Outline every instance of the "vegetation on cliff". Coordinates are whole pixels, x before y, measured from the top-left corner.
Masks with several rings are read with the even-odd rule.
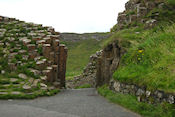
[[[128,49],[126,54],[121,58],[120,66],[114,74],[114,79],[124,82],[130,83],[137,84],[140,86],[146,86],[148,89],[153,90],[157,89],[165,91],[174,93],[175,91],[174,84],[175,86],[174,78],[175,74],[174,69],[175,47],[174,49],[175,41],[175,24],[172,24],[172,26],[163,26],[165,27],[159,26],[150,30],[141,30],[138,35],[137,32],[132,32],[132,38],[121,38],[128,40],[131,44],[131,45]],[[127,30],[131,32],[131,29]]]
[[[101,94],[113,102],[117,103],[134,111],[144,116],[155,117],[174,117],[174,111],[175,77],[175,22],[175,0],[131,0],[126,3],[126,10],[118,15],[118,23],[110,31],[114,34],[104,42],[103,46],[106,47],[115,41],[121,49],[125,51],[124,55],[121,57],[119,66],[116,70],[113,75],[113,79],[122,83],[127,85],[125,86],[131,85],[141,87],[146,91],[151,91],[152,94],[155,91],[161,91],[166,94],[172,94],[173,105],[165,103],[165,100],[161,99],[153,104],[147,104],[142,102],[138,102],[139,98],[135,96],[129,95],[127,94],[115,93],[107,88],[107,86],[104,86],[98,89],[99,93]],[[144,99],[145,94],[142,98]],[[157,102],[162,102],[161,104]]]

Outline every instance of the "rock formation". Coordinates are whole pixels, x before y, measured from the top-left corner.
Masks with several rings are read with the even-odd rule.
[[[60,33],[54,31],[53,27],[42,27],[42,25],[35,24],[31,23],[26,23],[22,21],[17,20],[13,18],[9,18],[0,16],[0,54],[1,52],[0,61],[0,70],[3,78],[5,79],[0,79],[2,87],[1,90],[6,87],[2,84],[2,80],[7,80],[10,78],[9,86],[12,82],[16,82],[16,85],[26,90],[40,90],[40,88],[47,91],[50,87],[54,87],[50,89],[65,87],[66,60],[67,56],[67,49],[65,45],[60,44]],[[53,84],[49,87],[47,86],[48,82],[49,83]],[[25,92],[19,91],[20,94]],[[3,94],[2,91],[0,91],[0,94]],[[31,80],[28,82],[25,80]],[[37,87],[39,89],[33,89]],[[28,91],[31,93],[33,91]],[[8,86],[8,82],[6,85]],[[14,85],[10,86],[13,87]]]
[[[118,14],[118,16],[117,21],[118,21],[116,26],[114,26],[112,30],[114,31],[130,27],[134,26],[143,25],[147,28],[150,27],[154,27],[158,22],[162,20],[162,15],[166,15],[169,11],[174,10],[172,7],[165,2],[165,0],[154,0],[156,1],[150,0],[129,0],[125,5],[125,11],[122,12]],[[168,12],[167,10],[168,8]]]

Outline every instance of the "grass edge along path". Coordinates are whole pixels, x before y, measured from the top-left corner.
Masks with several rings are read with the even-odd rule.
[[[105,86],[100,87],[97,89],[99,94],[103,96],[113,103],[118,104],[124,107],[141,115],[144,117],[175,117],[175,105],[172,105],[165,103],[154,105],[142,102],[138,102],[136,98],[136,96],[134,96],[127,94],[115,93],[106,86],[108,85],[103,85]]]

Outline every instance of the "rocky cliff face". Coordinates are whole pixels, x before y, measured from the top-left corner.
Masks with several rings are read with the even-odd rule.
[[[174,8],[165,1],[167,0],[133,0],[129,0],[125,5],[125,11],[122,12],[118,14],[118,20],[117,18],[118,23],[117,24],[112,30],[114,31],[134,26],[143,25],[146,27],[153,27],[157,24],[163,19],[161,18],[166,19],[168,15],[168,17],[173,17],[173,15],[171,16],[169,16],[173,13],[170,11],[174,11]],[[174,19],[172,18],[171,18],[172,20]]]
[[[123,49],[119,44],[118,42],[113,42],[113,43],[108,45],[108,46],[103,49],[101,56],[98,57],[96,64],[97,71],[96,74],[96,86],[101,86],[105,84],[109,84],[110,80],[112,77],[113,73],[117,68],[119,65],[120,59],[123,54],[124,54],[124,50]]]
[[[97,53],[90,56],[90,60],[88,64],[84,69],[83,73],[79,76],[76,76],[73,81],[68,82],[67,85],[68,88],[74,88],[80,86],[84,84],[89,84],[93,87],[96,87],[101,86],[105,84],[109,84],[112,77],[113,73],[117,68],[119,65],[120,60],[121,56],[125,53],[125,51],[120,45],[118,41],[116,42],[112,42],[114,43],[110,44],[102,50],[95,52]]]

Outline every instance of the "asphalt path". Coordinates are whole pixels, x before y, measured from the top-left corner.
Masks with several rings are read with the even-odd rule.
[[[140,116],[118,105],[111,103],[104,98],[98,94],[96,90],[92,88],[88,88],[90,89],[79,89],[75,90],[75,89],[62,90],[61,92],[54,96],[50,97],[40,97],[36,99],[32,100],[0,100],[0,117],[140,117]]]

